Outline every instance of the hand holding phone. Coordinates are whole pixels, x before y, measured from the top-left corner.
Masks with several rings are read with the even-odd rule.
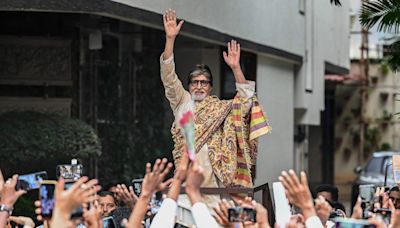
[[[392,211],[390,209],[384,208],[380,208],[376,210],[376,217],[380,218],[386,225],[389,225],[391,222],[391,216]]]
[[[40,172],[32,173],[19,176],[18,179],[16,186],[16,190],[23,190],[27,191],[35,189],[39,189],[40,185],[42,181],[47,179],[48,178],[47,173],[46,171],[42,171]]]

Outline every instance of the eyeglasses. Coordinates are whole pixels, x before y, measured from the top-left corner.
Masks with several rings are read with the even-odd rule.
[[[200,83],[202,87],[206,87],[206,86],[210,85],[210,81],[208,80],[191,80],[190,83],[191,86],[196,86]]]

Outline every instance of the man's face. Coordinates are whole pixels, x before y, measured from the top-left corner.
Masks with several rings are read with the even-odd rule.
[[[104,196],[100,197],[99,198],[99,204],[101,209],[101,213],[102,217],[106,217],[110,215],[111,212],[115,209],[116,209],[116,204],[113,197],[109,195]]]
[[[321,195],[322,196],[327,200],[331,202],[332,202],[332,196],[330,192],[324,191],[319,192],[317,193],[317,197]]]
[[[201,101],[205,99],[210,93],[212,88],[210,83],[211,83],[207,77],[203,75],[200,75],[193,77],[189,83],[189,91],[192,97],[195,101]]]
[[[392,191],[389,193],[389,197],[392,201],[396,209],[400,209],[400,192],[398,191]]]

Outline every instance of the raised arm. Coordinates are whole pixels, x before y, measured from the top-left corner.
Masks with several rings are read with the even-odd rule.
[[[175,40],[183,24],[183,20],[177,23],[176,15],[175,11],[171,10],[167,10],[163,16],[163,20],[166,38],[165,48],[163,53],[160,58],[160,64],[161,78],[165,89],[165,93],[166,97],[169,101],[171,108],[176,116],[181,105],[187,103],[191,99],[190,95],[184,88],[175,71],[175,65],[173,55],[174,46]]]
[[[166,12],[163,16],[164,29],[166,34],[166,40],[165,47],[163,55],[163,60],[166,60],[172,56],[174,48],[175,39],[176,37],[179,33],[184,21],[182,20],[177,24],[176,16],[176,12],[170,9],[166,11]]]
[[[236,88],[241,98],[242,106],[241,113],[242,117],[247,115],[251,107],[252,102],[251,99],[255,93],[255,82],[251,81],[247,81],[242,71],[240,64],[240,58],[241,50],[240,45],[236,40],[231,40],[227,45],[228,49],[228,53],[224,51],[223,53],[223,57],[226,63],[231,69],[234,75],[236,83]]]

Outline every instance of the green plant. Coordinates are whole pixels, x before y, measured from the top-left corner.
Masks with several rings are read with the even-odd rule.
[[[393,148],[392,147],[389,143],[385,142],[381,144],[380,147],[380,151],[389,151]]]
[[[382,116],[382,120],[386,121],[390,121],[392,119],[393,115],[386,110],[384,110]]]
[[[389,66],[387,61],[382,61],[382,62],[379,67],[379,70],[383,76],[386,76],[389,72]]]
[[[400,0],[377,0],[375,1],[367,1],[363,3],[360,14],[360,20],[361,24],[369,29],[376,25],[378,31],[389,32],[393,31],[396,33],[398,33],[400,29]],[[392,70],[396,70],[400,69],[400,39],[398,36],[393,38],[394,42],[389,46],[388,50],[387,61],[390,66]]]
[[[363,153],[367,156],[372,152],[376,151],[377,150],[379,146],[379,142],[381,139],[381,134],[380,130],[376,127],[372,127],[374,128],[367,128],[364,135],[364,149],[365,153]]]
[[[79,120],[52,114],[48,114],[33,112],[9,112],[0,115],[0,160],[6,160],[13,164],[18,164],[23,161],[47,159],[53,159],[60,156],[78,157],[83,158],[93,155],[101,155],[101,146],[98,138],[93,128],[87,124]]]

